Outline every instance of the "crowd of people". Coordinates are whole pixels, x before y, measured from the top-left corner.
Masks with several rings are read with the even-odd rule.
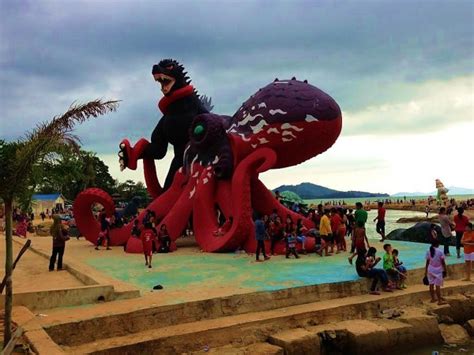
[[[145,266],[152,269],[152,258],[154,253],[166,253],[170,252],[171,246],[171,240],[166,224],[161,224],[158,232],[156,228],[157,226],[156,216],[154,212],[150,210],[147,210],[141,222],[138,217],[134,217],[133,222],[133,226],[131,232],[131,237],[136,238],[141,240],[145,259]],[[100,230],[95,249],[98,250],[105,244],[106,250],[110,250],[110,232],[112,228],[116,227],[116,218],[113,214],[111,217],[107,217],[105,210],[102,210],[98,216],[98,219],[100,223]]]
[[[319,204],[316,209],[310,209],[306,211],[302,208],[292,209],[300,214],[300,219],[288,214],[283,220],[275,209],[271,215],[255,215],[256,262],[269,261],[271,256],[283,250],[286,258],[300,258],[302,254],[314,253],[323,258],[348,251],[348,262],[355,265],[355,270],[359,276],[371,279],[370,293],[377,295],[380,289],[387,292],[406,288],[407,270],[400,258],[400,252],[387,243],[383,245],[384,253],[383,257],[378,257],[376,248],[370,244],[365,228],[368,218],[368,214],[362,202],[357,202],[355,210],[337,206]],[[474,258],[474,233],[472,224],[464,213],[464,208],[469,208],[473,201],[469,200],[459,203],[452,199],[447,206],[442,206],[439,210],[440,234],[436,225],[432,224],[430,236],[430,246],[425,256],[426,261],[424,282],[429,285],[432,302],[444,303],[441,293],[443,281],[447,274],[446,257],[450,256],[450,244],[454,236],[457,259],[461,257],[461,252],[463,247],[466,267],[466,281],[471,281],[471,269]],[[153,253],[168,253],[171,248],[171,240],[166,225],[161,224],[158,231],[156,217],[153,211],[147,210],[144,217],[132,216],[133,225],[130,237],[139,239],[142,244],[146,267],[151,268]],[[50,231],[53,239],[49,270],[63,270],[62,261],[66,243],[70,236],[64,222],[57,211],[48,210],[40,215],[42,220],[49,218],[54,221]],[[103,210],[97,213],[100,229],[96,246],[97,251],[104,245],[106,250],[110,250],[110,230],[126,223],[121,216],[113,215],[109,218]],[[26,231],[35,216],[15,209],[13,215],[16,225],[15,234],[26,237]],[[392,203],[388,200],[378,202],[377,215],[373,220],[376,224],[376,230],[380,237],[380,242],[385,242],[385,203]],[[221,218],[220,227],[213,233],[217,237],[226,234],[231,228],[233,221],[231,216],[226,219]],[[457,212],[452,219],[449,214],[454,208]],[[270,247],[268,255],[265,245],[267,240]],[[314,243],[307,243],[310,238],[314,238]],[[73,220],[72,211],[68,211],[71,215],[69,220]]]

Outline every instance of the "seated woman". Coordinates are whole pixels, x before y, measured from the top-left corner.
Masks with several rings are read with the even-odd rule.
[[[377,283],[380,281],[385,292],[392,292],[388,285],[389,281],[385,270],[376,268],[375,267],[381,259],[380,257],[376,257],[376,250],[374,247],[370,247],[368,251],[364,249],[359,249],[358,251],[356,263],[356,270],[359,276],[368,278],[373,280],[369,293],[373,295],[381,295],[377,290]]]

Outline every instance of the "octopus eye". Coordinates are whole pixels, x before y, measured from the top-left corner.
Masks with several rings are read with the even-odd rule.
[[[196,125],[193,131],[193,133],[195,136],[199,136],[203,134],[205,129],[204,130],[204,126],[200,124],[199,124],[197,125]]]

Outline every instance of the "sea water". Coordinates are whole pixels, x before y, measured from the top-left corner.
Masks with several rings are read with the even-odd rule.
[[[406,229],[411,227],[417,224],[412,222],[408,223],[397,223],[397,220],[401,218],[422,217],[426,217],[426,213],[422,212],[410,211],[390,210],[386,210],[385,223],[385,232],[387,236],[393,230],[402,228]],[[376,209],[368,211],[368,219],[366,225],[366,232],[369,239],[380,239],[380,235],[376,233],[376,222],[373,222],[373,220],[377,215],[377,211]]]
[[[343,201],[347,204],[351,205],[355,205],[356,202],[360,202],[364,203],[367,201],[373,202],[384,201],[387,199],[391,200],[392,202],[398,200],[403,200],[403,196],[376,196],[374,197],[368,197],[346,198],[340,198],[318,199],[311,199],[305,200],[305,203],[312,204],[324,204],[328,202],[330,203],[333,201]],[[448,195],[449,199],[453,198],[457,201],[465,201],[474,198],[474,195]],[[426,201],[430,195],[419,195],[421,196],[406,196],[406,201],[413,200],[419,201],[421,200]],[[434,199],[437,195],[431,195]]]

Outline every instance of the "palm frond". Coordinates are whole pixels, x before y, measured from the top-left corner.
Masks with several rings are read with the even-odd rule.
[[[17,151],[16,168],[16,174],[18,178],[29,173],[34,163],[43,155],[49,152],[57,150],[64,146],[68,146],[74,150],[78,150],[80,141],[79,138],[71,133],[76,125],[84,122],[93,117],[97,117],[106,113],[116,111],[119,101],[107,101],[96,100],[83,104],[72,104],[67,112],[60,116],[56,116],[49,122],[40,123],[34,130],[26,134],[25,138],[20,141],[25,144]]]

